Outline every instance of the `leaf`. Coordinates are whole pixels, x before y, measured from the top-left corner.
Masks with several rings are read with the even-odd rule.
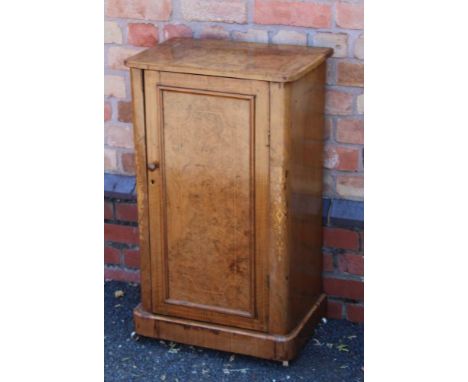
[[[351,335],[346,338],[351,339],[357,338],[357,336],[355,335]]]
[[[177,354],[180,350],[180,348],[176,348],[177,344],[173,342],[171,342],[169,343],[170,349],[168,352],[173,354]]]
[[[114,293],[115,298],[120,298],[124,296],[124,292],[121,290],[116,290]]]
[[[314,343],[315,341],[314,345],[317,346],[321,346],[323,345],[320,341],[315,338],[313,338]]]
[[[338,346],[337,344],[337,349],[340,351],[349,352],[348,346],[344,344],[339,344]]]
[[[229,361],[229,362],[233,362],[235,358],[235,355],[234,354],[230,356]]]

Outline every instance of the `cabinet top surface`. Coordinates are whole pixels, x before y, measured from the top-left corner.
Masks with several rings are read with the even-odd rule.
[[[127,66],[134,68],[227,77],[251,79],[279,82],[285,82],[294,81],[316,67],[332,54],[332,49],[286,45],[278,45],[218,40],[198,40],[187,38],[175,38],[167,41],[157,46],[130,57],[126,61]]]

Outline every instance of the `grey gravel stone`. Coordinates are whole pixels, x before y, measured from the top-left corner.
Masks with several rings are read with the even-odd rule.
[[[132,310],[139,302],[139,285],[113,281],[105,283],[105,381],[169,381],[173,382],[200,381],[275,381],[354,382],[363,381],[363,325],[351,323],[346,321],[328,319],[326,324],[320,323],[315,333],[297,358],[286,367],[277,362],[196,347],[141,337],[138,341],[131,339],[131,334],[134,330],[132,318]],[[117,290],[124,291],[123,297],[114,297]]]

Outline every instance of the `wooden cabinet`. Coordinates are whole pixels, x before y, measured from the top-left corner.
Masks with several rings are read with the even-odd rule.
[[[309,336],[325,309],[325,298],[321,288],[321,201],[325,61],[332,49],[268,45],[207,40],[173,39],[130,58],[125,63],[131,68],[137,176],[141,263],[141,303],[134,311],[136,332],[142,335],[282,361],[292,359]]]

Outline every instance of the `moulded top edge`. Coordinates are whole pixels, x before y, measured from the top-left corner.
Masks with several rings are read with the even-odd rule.
[[[176,38],[165,42],[128,58],[125,63],[129,67],[143,69],[228,77],[251,79],[280,82],[287,82],[296,80],[325,61],[334,51],[330,48],[305,47],[301,46],[264,44],[216,40],[197,40],[189,38]]]

